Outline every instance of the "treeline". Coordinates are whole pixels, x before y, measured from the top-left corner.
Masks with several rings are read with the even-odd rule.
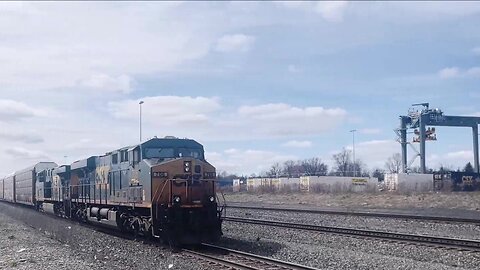
[[[353,162],[352,151],[344,149],[342,151],[336,154],[332,155],[333,167],[331,168],[320,159],[316,157],[300,160],[288,160],[282,163],[277,162],[271,165],[269,169],[264,171],[259,174],[243,175],[230,174],[225,171],[218,173],[218,180],[245,179],[249,177],[289,177],[312,176],[342,176],[351,177],[355,176],[362,177],[375,177],[383,182],[385,172],[398,173],[401,171],[401,156],[397,153],[388,158],[385,164],[385,169],[375,168],[370,172],[362,160],[357,158]],[[427,169],[427,173],[441,172],[445,171],[455,171],[452,167],[443,165],[437,170]],[[473,172],[474,168],[469,161],[462,169],[457,168],[456,171]],[[420,167],[412,167],[410,173],[420,173]]]

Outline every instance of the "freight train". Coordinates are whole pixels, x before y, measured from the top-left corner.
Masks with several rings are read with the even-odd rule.
[[[159,238],[173,245],[192,244],[217,241],[221,236],[221,206],[217,203],[216,188],[216,168],[205,160],[203,146],[194,140],[167,137],[154,138],[139,144],[115,150],[100,156],[92,156],[68,165],[59,166],[52,162],[41,162],[0,179],[0,200],[34,207],[40,211],[89,223],[100,224],[147,237]]]

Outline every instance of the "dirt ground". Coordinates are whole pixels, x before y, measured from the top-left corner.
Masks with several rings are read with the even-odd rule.
[[[239,193],[225,193],[226,202],[250,203],[288,205],[299,205],[313,206],[327,208],[379,208],[394,209],[417,208],[435,208],[452,209],[473,210],[480,211],[480,192],[442,193],[399,194],[386,192],[376,193],[319,194],[305,193],[278,194],[272,193],[254,194],[243,192]]]

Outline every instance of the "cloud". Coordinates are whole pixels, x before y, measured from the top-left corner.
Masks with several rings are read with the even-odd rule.
[[[400,144],[393,140],[372,140],[368,141],[362,141],[355,144],[355,149],[356,159],[361,160],[365,164],[371,169],[376,168],[384,168],[385,163],[389,157],[395,153],[400,152]],[[352,151],[353,147],[351,144],[345,148]],[[335,151],[338,152],[339,150]]]
[[[312,142],[307,140],[303,141],[292,140],[285,143],[281,145],[285,147],[300,148],[308,148],[312,146]]]
[[[0,139],[1,139],[12,142],[12,141],[21,142],[32,144],[39,143],[43,142],[44,140],[40,135],[32,133],[24,133],[12,132],[0,131]]]
[[[299,73],[303,70],[302,69],[295,65],[289,65],[288,67],[288,71],[291,73]]]
[[[215,97],[154,96],[135,99],[122,100],[108,103],[108,110],[113,117],[117,119],[131,120],[131,124],[138,125],[139,113],[139,101],[143,99],[142,112],[144,134],[160,135],[157,130],[168,131],[167,135],[174,135],[182,137],[192,137],[204,140],[215,141],[262,139],[302,135],[315,135],[332,130],[342,123],[347,114],[345,110],[338,108],[308,107],[296,107],[288,104],[278,103],[273,103],[250,106],[233,107],[228,104],[221,104],[220,99]]]
[[[461,69],[457,67],[448,67],[450,68],[445,68],[439,71],[438,73],[439,77],[443,79],[447,79],[465,77],[480,77],[480,67],[472,67],[468,69]]]
[[[115,77],[110,76],[105,74],[96,74],[91,76],[87,79],[82,81],[81,84],[83,86],[95,89],[110,91],[114,92],[119,91],[117,92],[128,93],[132,91],[131,83],[133,79],[126,75],[122,75]]]
[[[362,128],[364,129],[360,129],[359,132],[363,134],[369,134],[367,135],[377,134],[381,133],[381,129],[377,128]]]
[[[438,74],[440,77],[441,78],[445,79],[457,77],[460,75],[460,69],[457,67],[451,67],[449,68],[445,68],[439,71]]]
[[[6,5],[2,2],[0,33],[2,40],[0,47],[0,88],[45,89],[62,89],[83,86],[93,87],[102,90],[131,91],[132,76],[156,73],[177,72],[188,62],[202,58],[207,55],[217,36],[226,30],[227,25],[215,23],[224,16],[206,8],[200,13],[190,12],[190,5],[163,2],[138,4],[124,3],[31,3]],[[209,14],[213,17],[206,21]],[[190,15],[182,16],[185,12]]]
[[[45,153],[41,151],[35,150],[31,150],[20,147],[12,147],[14,148],[9,148],[5,150],[5,153],[16,159],[49,159],[48,155]]]
[[[439,168],[441,166],[446,166],[452,169],[461,168],[465,166],[467,162],[473,163],[473,151],[469,150],[461,150],[459,151],[455,151],[442,154],[432,154],[427,156],[427,166],[435,168]]]
[[[16,121],[25,118],[40,116],[44,116],[47,114],[45,110],[34,108],[22,102],[6,99],[0,99],[0,121]]]
[[[466,71],[466,75],[469,76],[476,77],[480,77],[480,67],[473,67],[471,68]]]
[[[339,22],[343,21],[344,13],[347,7],[348,3],[347,1],[323,1],[316,3],[314,10],[322,16],[326,21],[333,22]]]
[[[314,12],[320,15],[325,21],[337,23],[343,21],[345,11],[348,5],[348,1],[322,1],[318,2],[302,1],[281,1],[276,3],[286,8],[300,10],[307,12]]]
[[[216,48],[215,49],[220,52],[246,52],[250,50],[253,45],[255,41],[255,37],[242,34],[233,34],[231,35],[225,35],[218,39],[216,44]]]
[[[472,53],[476,55],[480,55],[480,47],[476,47],[472,49]]]
[[[232,151],[227,153],[209,152],[206,153],[206,159],[217,167],[217,172],[224,171],[231,173],[248,175],[252,173],[259,173],[268,170],[272,164],[277,162],[281,163],[287,160],[295,160],[299,158],[296,156],[271,151],[255,150],[250,149],[244,150],[236,149],[236,151]]]
[[[212,116],[210,115],[221,108],[218,98],[179,96],[155,96],[153,97],[145,97],[140,99],[111,102],[108,104],[109,110],[114,117],[121,119],[128,119],[137,120],[139,116],[139,100],[145,101],[142,105],[142,118],[148,124],[162,127],[166,125],[178,126],[187,124],[200,125],[205,124]]]
[[[256,135],[278,136],[297,135],[311,135],[320,133],[331,130],[341,123],[346,118],[347,113],[344,109],[338,108],[327,109],[322,107],[295,107],[291,105],[282,103],[271,103],[254,106],[241,106],[238,110],[238,116],[242,125],[249,129],[249,134]]]

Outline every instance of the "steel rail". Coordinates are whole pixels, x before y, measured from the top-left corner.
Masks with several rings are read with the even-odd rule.
[[[403,214],[387,213],[379,212],[349,211],[342,211],[319,209],[286,208],[251,206],[227,205],[226,208],[244,209],[255,210],[275,211],[282,212],[296,212],[301,213],[324,214],[332,215],[353,216],[376,217],[388,218],[421,220],[423,221],[446,222],[465,223],[476,224],[480,225],[480,215],[478,219],[472,218],[447,217],[445,216],[433,216],[413,215]]]
[[[412,242],[426,244],[431,244],[435,245],[480,251],[480,241],[464,239],[427,236],[421,235],[398,233],[379,231],[355,229],[351,228],[339,227],[324,226],[304,224],[255,219],[242,218],[236,217],[223,217],[224,222],[225,221],[252,224],[288,228],[306,230],[311,231],[332,233],[344,235],[367,237],[379,239],[400,241],[407,242]]]
[[[195,249],[183,249],[182,252],[192,257],[196,257],[209,262],[210,263],[235,269],[250,270],[258,269],[279,270],[314,270],[317,268],[314,268],[297,264],[283,261],[258,255],[230,249],[215,245],[207,244],[202,244],[199,250]]]

